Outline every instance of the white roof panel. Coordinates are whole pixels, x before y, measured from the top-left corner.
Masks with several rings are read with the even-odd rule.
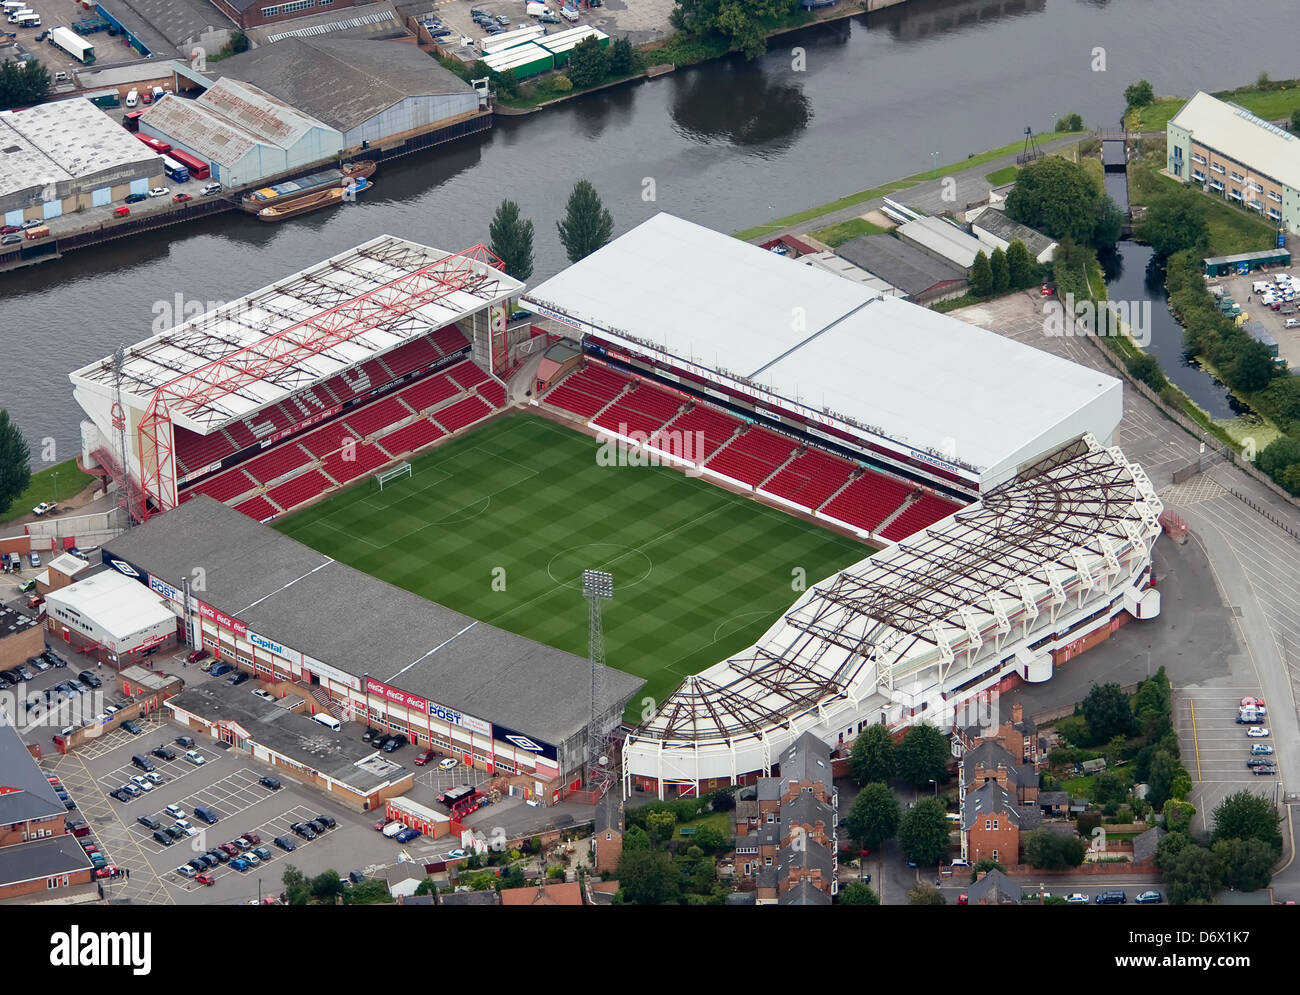
[[[46,595],[46,602],[70,609],[91,620],[98,627],[116,639],[124,639],[146,628],[175,620],[175,616],[161,597],[139,582],[113,570],[104,571]]]
[[[1206,92],[1199,92],[1171,119],[1170,124],[1187,130],[1193,139],[1228,155],[1294,189],[1300,189],[1300,136],[1287,132],[1234,104],[1219,100]]]
[[[948,454],[978,472],[998,469],[985,483],[1005,479],[1016,463],[1088,430],[1108,440],[1122,413],[1122,385],[1118,379],[933,311],[661,213],[525,295],[539,313],[634,349],[655,350],[764,388],[793,405],[841,419],[920,452]]]

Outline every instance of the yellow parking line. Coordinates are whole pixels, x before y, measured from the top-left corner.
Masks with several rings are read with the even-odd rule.
[[[1189,704],[1191,711],[1194,751],[1196,756],[1197,776],[1198,781],[1203,780],[1201,769],[1198,738],[1196,727],[1195,702],[1189,699]]]

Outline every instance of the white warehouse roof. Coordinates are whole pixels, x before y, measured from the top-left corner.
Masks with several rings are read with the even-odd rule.
[[[679,361],[697,364],[766,390],[779,398],[925,454],[949,454],[977,475],[984,488],[1013,476],[1019,464],[1087,432],[1108,441],[1122,416],[1122,383],[1117,379],[999,335],[758,248],[666,214],[659,214],[525,295],[539,313],[642,353],[657,351]]]
[[[46,601],[50,611],[57,605],[79,614],[115,640],[124,640],[150,627],[176,621],[175,616],[162,597],[140,583],[114,570],[105,570],[66,587],[46,594]]]
[[[1219,100],[1206,92],[1198,92],[1171,120],[1169,124],[1187,130],[1194,140],[1203,143],[1294,189],[1300,189],[1300,136],[1287,132],[1237,105]]]
[[[978,253],[983,250],[988,256],[996,245],[987,245],[948,222],[936,217],[923,217],[901,224],[896,231],[901,236],[965,269],[970,269]]]

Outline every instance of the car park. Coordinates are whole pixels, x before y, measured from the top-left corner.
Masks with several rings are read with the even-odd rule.
[[[291,852],[296,850],[296,844],[290,839],[280,835],[273,840],[274,844],[286,852]]]

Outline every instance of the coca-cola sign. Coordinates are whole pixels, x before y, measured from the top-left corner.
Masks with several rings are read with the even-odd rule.
[[[428,712],[428,702],[424,699],[397,688],[392,687],[371,678],[366,678],[366,685],[367,693],[380,696],[390,702],[406,708],[417,710],[424,713]]]
[[[202,602],[197,603],[198,612],[202,617],[211,621],[221,627],[234,631],[238,636],[243,637],[247,635],[247,627],[244,623],[221,612]]]

